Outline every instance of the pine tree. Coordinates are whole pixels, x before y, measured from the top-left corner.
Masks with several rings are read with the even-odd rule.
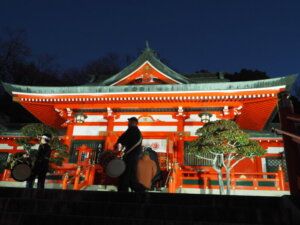
[[[33,158],[35,157],[37,150],[31,147],[35,146],[34,145],[39,143],[39,137],[46,133],[52,135],[52,138],[49,144],[51,147],[52,151],[54,151],[54,154],[51,154],[50,161],[50,165],[52,163],[56,165],[61,166],[65,157],[69,155],[67,151],[68,146],[62,143],[58,136],[58,131],[54,128],[47,126],[43,124],[39,123],[40,124],[28,124],[21,128],[21,133],[23,137],[16,140],[16,143],[24,148],[24,151]],[[54,169],[50,166],[49,171],[53,172]],[[13,160],[14,156],[11,156]],[[20,157],[17,155],[15,157]]]
[[[189,153],[194,154],[199,158],[205,159],[211,161],[214,168],[218,174],[219,183],[220,189],[220,194],[224,194],[224,184],[223,179],[222,168],[225,168],[226,174],[227,194],[230,194],[230,173],[233,167],[237,165],[241,160],[248,158],[252,158],[263,155],[267,152],[255,141],[250,139],[248,134],[241,130],[237,124],[233,121],[225,120],[219,120],[212,122],[206,123],[203,127],[199,128],[196,133],[199,137],[196,141],[191,143],[189,147]],[[203,155],[209,153],[214,157],[208,158]]]

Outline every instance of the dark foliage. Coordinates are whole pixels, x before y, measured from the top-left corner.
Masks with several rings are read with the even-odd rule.
[[[229,73],[228,72],[225,76],[225,78],[230,80],[231,81],[244,81],[255,80],[268,79],[269,77],[266,73],[258,70],[242,69],[241,68],[240,72],[236,72],[231,74]]]

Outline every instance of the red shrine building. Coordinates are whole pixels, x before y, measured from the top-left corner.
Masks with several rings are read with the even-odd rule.
[[[64,183],[65,174],[81,174],[82,178],[78,181],[69,179],[67,183],[78,189],[94,185],[113,184],[114,180],[107,178],[102,167],[98,165],[91,166],[91,160],[84,160],[95,152],[105,150],[111,150],[117,139],[127,128],[127,119],[134,116],[139,119],[139,127],[144,137],[143,145],[152,147],[158,154],[161,169],[165,176],[160,186],[165,187],[167,192],[196,193],[218,193],[218,184],[217,175],[208,161],[187,154],[188,143],[196,139],[195,132],[208,121],[223,120],[233,120],[250,135],[251,139],[257,140],[266,151],[264,156],[241,161],[232,172],[231,186],[235,194],[254,194],[279,195],[289,190],[285,168],[284,151],[282,137],[271,132],[271,127],[277,125],[271,123],[276,113],[276,106],[278,101],[277,94],[282,91],[290,89],[298,75],[293,75],[263,80],[232,82],[224,78],[224,73],[199,73],[184,75],[178,73],[167,66],[158,59],[155,52],[147,46],[137,59],[130,65],[118,73],[103,81],[96,81],[79,86],[52,87],[38,86],[27,86],[3,83],[5,90],[10,93],[14,101],[20,104],[43,123],[56,128],[65,130],[61,137],[64,143],[68,145],[70,156],[60,168],[52,176],[56,175],[57,179],[51,179],[50,173],[48,183]],[[19,136],[4,130],[0,134],[0,151],[4,161],[7,154],[22,151],[13,141]],[[7,182],[12,180],[2,168],[0,179]],[[88,172],[83,168],[89,168]]]

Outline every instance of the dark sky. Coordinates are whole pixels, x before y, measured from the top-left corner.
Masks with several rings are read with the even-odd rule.
[[[286,75],[300,72],[300,1],[254,0],[160,0],[109,0],[105,1],[97,0],[0,0],[0,30],[6,27],[15,28],[26,28],[28,35],[28,43],[35,54],[47,53],[57,57],[57,61],[65,68],[83,65],[110,52],[114,52],[124,55],[136,55],[139,49],[143,49],[145,45],[145,40],[149,40],[152,48],[158,52],[162,58],[166,58],[172,67],[182,73],[194,72],[199,69],[206,69],[212,72],[217,71],[238,71],[242,68],[257,69],[265,71],[273,77]]]

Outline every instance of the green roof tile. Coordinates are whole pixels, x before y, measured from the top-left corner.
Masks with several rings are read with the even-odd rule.
[[[133,92],[143,93],[148,92],[167,92],[190,91],[211,91],[232,90],[262,88],[277,86],[286,85],[286,89],[289,90],[295,81],[298,75],[294,74],[289,76],[282,77],[262,80],[249,81],[231,82],[203,83],[196,83],[175,85],[170,84],[148,85],[108,86],[98,85],[92,86],[88,85],[59,87],[55,86],[51,87],[52,86],[35,86],[19,85],[7,83],[2,83],[5,89],[8,93],[12,94],[12,92],[32,93],[39,94],[67,94],[74,93],[72,94],[95,93],[110,93]]]

